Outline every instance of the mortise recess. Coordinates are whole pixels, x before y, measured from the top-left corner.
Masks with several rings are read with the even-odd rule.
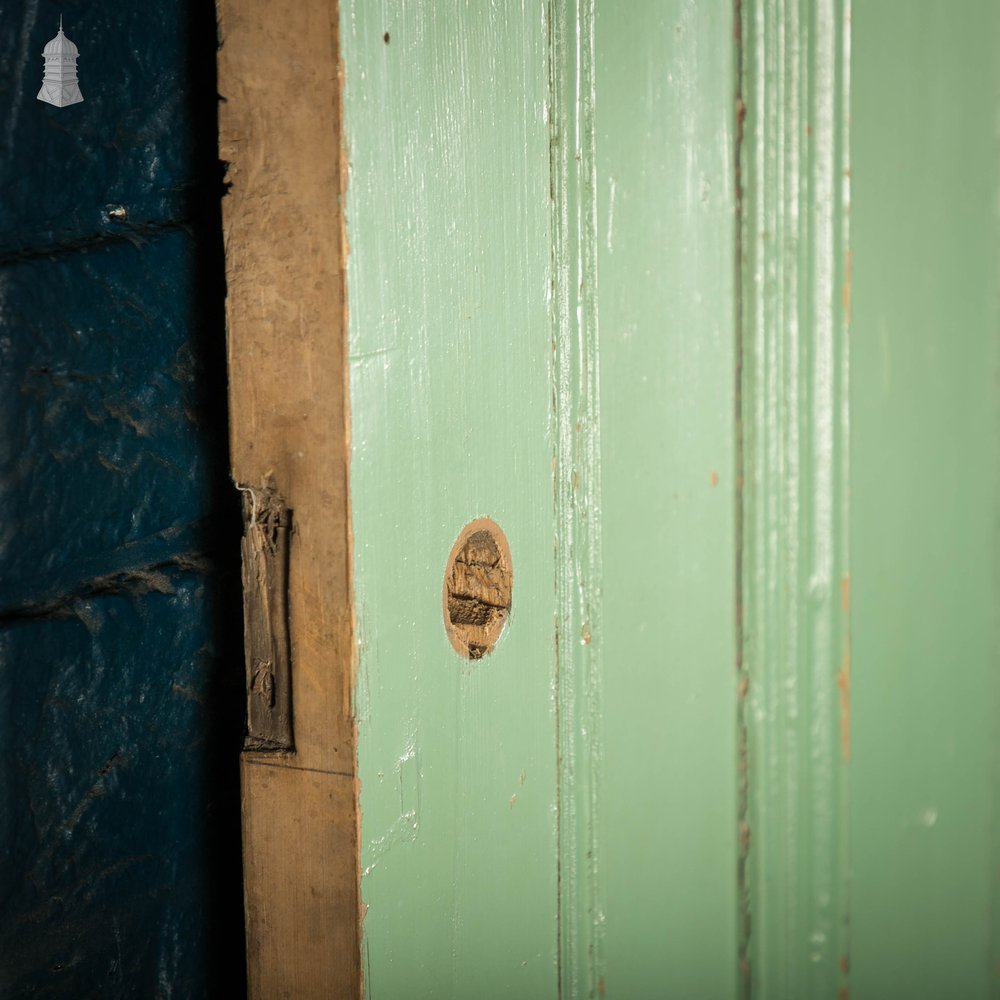
[[[480,659],[492,651],[504,628],[511,605],[513,575],[509,545],[500,527],[489,518],[479,518],[467,525],[459,535],[448,557],[443,588],[443,610],[446,633],[453,648],[462,656],[469,659]]]
[[[244,600],[244,630],[247,682],[247,719],[246,750],[289,752],[294,750],[291,711],[291,679],[288,622],[288,542],[291,512],[270,483],[259,487],[239,486],[243,494],[244,534],[241,544]]]

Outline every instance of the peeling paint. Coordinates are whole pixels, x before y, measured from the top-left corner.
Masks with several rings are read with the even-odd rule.
[[[839,693],[839,719],[841,756],[845,763],[849,762],[851,754],[851,654],[849,643],[844,649],[840,668],[837,675],[837,686]]]

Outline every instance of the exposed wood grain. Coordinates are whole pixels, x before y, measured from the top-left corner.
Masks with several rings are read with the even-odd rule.
[[[350,671],[331,668],[350,659],[350,613],[347,552],[346,449],[343,336],[342,246],[337,194],[340,186],[335,51],[335,14],[330,3],[270,4],[255,0],[221,3],[223,48],[220,53],[220,81],[223,92],[220,144],[232,186],[224,204],[228,291],[232,466],[237,482],[260,483],[268,474],[297,516],[290,575],[293,660],[296,666],[294,711],[300,765],[344,771],[351,756]]]
[[[353,911],[357,896],[355,870],[342,859],[353,855],[355,840],[353,777],[278,766],[271,762],[245,758],[243,770],[247,920],[252,933],[248,945],[248,974],[250,997],[271,999],[347,998],[359,995],[359,975],[353,923],[342,916]]]
[[[295,753],[268,762],[249,754],[244,759],[244,832],[250,983],[253,997],[357,996],[359,988],[354,732],[351,708],[353,631],[350,592],[342,227],[337,8],[331,0],[220,0],[220,147],[231,186],[223,205],[227,264],[232,469],[237,483],[272,483],[296,515],[290,544],[288,604]]]

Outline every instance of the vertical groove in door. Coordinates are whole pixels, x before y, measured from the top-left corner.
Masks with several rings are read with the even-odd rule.
[[[599,362],[597,300],[597,228],[594,24],[594,0],[558,0],[549,7],[550,121],[550,166],[552,181],[553,418],[556,432],[554,453],[557,717],[559,832],[558,884],[559,988],[560,997],[588,997],[604,990],[601,978],[603,911],[599,816],[602,758],[602,686],[600,588],[602,574],[601,519]]]
[[[743,0],[733,0],[734,74],[735,78],[733,163],[735,215],[734,220],[734,378],[734,466],[736,493],[734,508],[734,550],[735,604],[734,639],[736,646],[737,695],[736,710],[737,783],[736,787],[737,829],[736,885],[737,889],[737,1000],[751,1000],[750,941],[751,925],[747,870],[749,851],[749,796],[746,698],[749,682],[744,655],[744,590],[743,586],[746,464],[743,404],[744,351],[743,196],[744,175],[742,169],[744,150],[746,104],[743,51],[745,39],[743,19],[750,14],[749,4],[744,7]]]
[[[742,630],[749,797],[743,835],[749,845],[745,874],[752,929],[748,944],[750,991],[764,997],[836,996],[848,983],[847,783],[850,754],[850,665],[848,545],[848,329],[850,310],[848,111],[850,16],[849,0],[758,0],[743,6],[743,100],[747,103],[742,158],[742,426],[745,483],[743,487]]]

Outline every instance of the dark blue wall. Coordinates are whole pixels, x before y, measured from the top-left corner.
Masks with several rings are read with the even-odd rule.
[[[243,993],[243,929],[237,767],[243,727],[242,654],[238,562],[239,512],[227,477],[223,265],[219,204],[223,177],[217,158],[214,6],[187,0],[116,3],[16,0],[0,12],[0,729],[0,994],[4,997],[212,997]],[[78,45],[82,104],[59,109],[38,101],[44,45],[55,33],[62,12],[66,34]]]

